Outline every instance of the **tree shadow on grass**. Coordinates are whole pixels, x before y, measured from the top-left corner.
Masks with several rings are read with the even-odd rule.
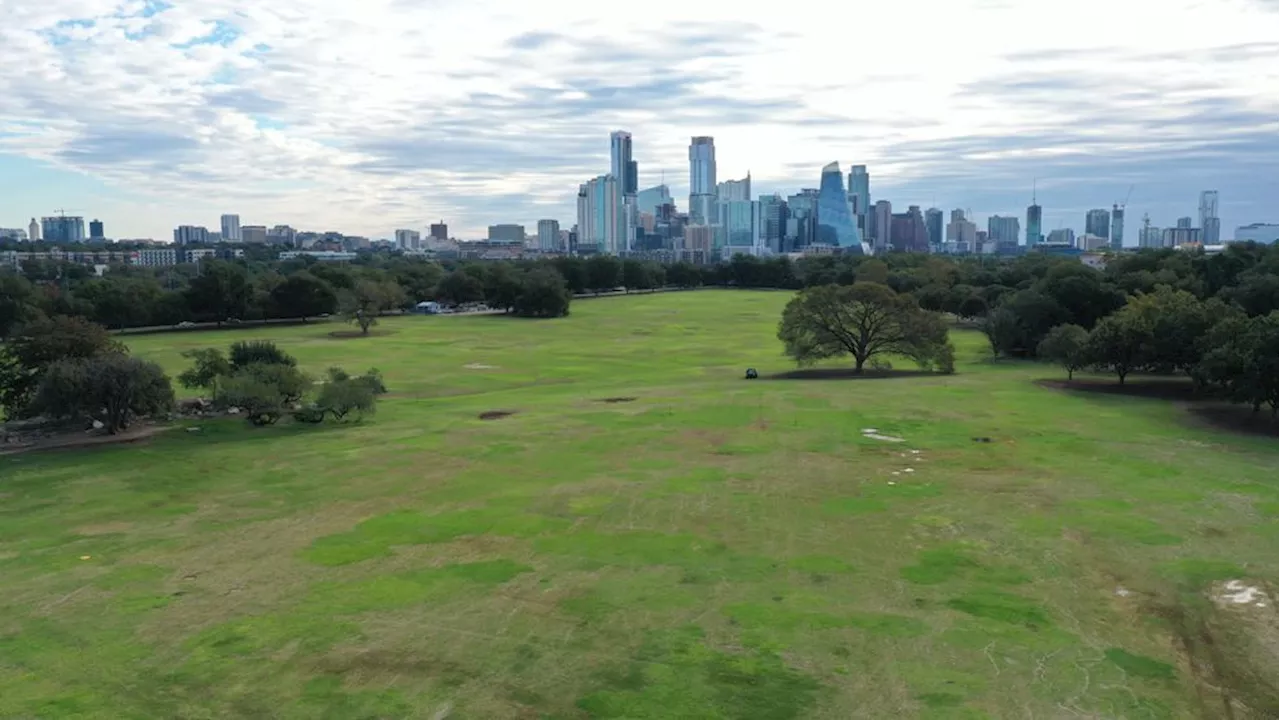
[[[1171,401],[1182,406],[1196,422],[1239,434],[1261,436],[1277,436],[1280,432],[1276,417],[1266,410],[1255,412],[1246,405],[1228,403],[1199,391],[1191,380],[1183,378],[1130,378],[1123,386],[1113,380],[1090,379],[1058,380],[1042,379],[1035,382],[1041,387],[1077,393]]]
[[[355,339],[381,337],[392,335],[398,332],[394,330],[372,329],[367,333],[363,333],[358,329],[332,331],[325,334],[325,338],[338,340],[347,339]]]
[[[761,376],[764,380],[864,380],[902,378],[928,376],[936,376],[940,373],[924,370],[885,370],[865,369],[861,374],[855,373],[854,368],[807,368]]]

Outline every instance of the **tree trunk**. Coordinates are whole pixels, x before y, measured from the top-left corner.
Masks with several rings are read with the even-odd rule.
[[[1126,376],[1128,374],[1128,370],[1119,370],[1118,368],[1117,372],[1119,380],[1119,385],[1124,385]]]
[[[859,375],[863,374],[863,367],[865,362],[867,358],[865,357],[855,356],[855,364],[854,373]]]
[[[1068,379],[1069,381],[1073,380],[1073,370],[1069,368],[1068,369]]]

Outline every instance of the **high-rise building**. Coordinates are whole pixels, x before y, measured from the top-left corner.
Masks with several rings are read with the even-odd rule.
[[[59,243],[76,243],[83,242],[85,237],[83,217],[61,215],[41,218],[41,235],[46,242]]]
[[[690,165],[690,189],[689,212],[691,224],[709,225],[719,216],[714,207],[717,188],[715,150],[713,137],[700,136],[691,138],[688,154]]]
[[[265,244],[268,240],[266,226],[250,225],[241,226],[241,232],[242,242],[249,244]]]
[[[658,215],[658,208],[673,201],[667,185],[662,184],[653,187],[638,191],[636,202],[638,212]]]
[[[223,214],[220,218],[221,231],[222,237],[225,242],[233,242],[238,243],[243,242],[243,236],[239,214]]]
[[[420,249],[420,232],[409,229],[397,229],[394,233],[396,246],[401,250],[416,251]]]
[[[294,247],[297,243],[297,230],[288,225],[277,225],[267,231],[267,242],[272,245],[290,247]]]
[[[967,253],[976,251],[977,229],[974,223],[968,220],[963,209],[954,209],[951,213],[949,222],[946,229],[946,246],[949,251],[954,252]]]
[[[887,252],[890,247],[890,238],[892,222],[892,206],[889,200],[880,200],[875,203],[873,207],[870,221],[873,238],[871,245],[875,253]]]
[[[41,231],[41,226],[34,217],[32,217],[28,227],[28,239],[33,242],[41,240],[42,236]]]
[[[1202,241],[1202,233],[1200,228],[1192,228],[1165,228],[1162,233],[1161,245],[1164,247],[1172,247],[1174,248],[1185,245],[1199,245]]]
[[[796,194],[789,196],[787,200],[787,219],[784,233],[783,252],[789,252],[801,250],[815,243],[819,189],[807,188]]]
[[[868,255],[871,251],[864,244],[854,221],[844,182],[844,177],[837,162],[831,162],[822,169],[817,206],[816,244],[835,246],[846,252],[857,255]]]
[[[612,132],[610,136],[611,147],[610,156],[611,160],[610,171],[613,176],[618,179],[621,193],[625,195],[633,195],[637,193],[637,166],[633,160],[632,137],[630,132],[620,130]]]
[[[1188,229],[1193,227],[1193,219],[1189,216],[1184,216],[1176,220],[1176,227],[1179,229]]]
[[[1109,245],[1109,240],[1107,237],[1095,235],[1090,233],[1086,233],[1075,237],[1075,246],[1079,249],[1085,251],[1092,251],[1101,249]]]
[[[433,240],[442,241],[446,241],[449,239],[448,226],[442,219],[441,221],[430,225],[429,231],[429,235]]]
[[[720,202],[718,206],[720,213],[719,223],[720,229],[720,238],[716,243],[716,247],[746,248],[754,246],[754,223],[756,212],[755,203],[749,200],[731,200]]]
[[[848,179],[848,192],[851,199],[856,224],[863,238],[870,238],[868,219],[871,209],[869,190],[869,176],[865,165],[852,165],[850,169]]]
[[[716,191],[717,199],[720,203],[734,201],[750,201],[751,197],[751,179],[749,171],[747,175],[743,180],[728,180],[717,184]]]
[[[498,224],[488,226],[487,239],[490,242],[516,242],[523,243],[525,240],[525,229],[523,225],[517,224]]]
[[[930,250],[934,252],[939,251],[944,240],[944,213],[939,209],[935,207],[925,211],[924,216]]]
[[[1049,231],[1047,242],[1054,244],[1075,246],[1075,236],[1074,231],[1070,228],[1060,228]]]
[[[1124,222],[1124,216],[1125,208],[1117,204],[1113,206],[1111,217],[1111,224],[1110,245],[1112,250],[1119,250],[1123,248]]]
[[[103,222],[97,219],[95,219],[89,222],[89,236],[91,240],[104,240],[105,238]]]
[[[181,245],[208,243],[209,239],[208,229],[203,226],[193,226],[183,225],[176,228],[173,233],[174,244]]]
[[[1088,234],[1106,238],[1110,237],[1110,213],[1104,208],[1100,209],[1091,209],[1086,213],[1085,232]]]
[[[925,221],[919,206],[911,205],[905,213],[892,214],[890,222],[889,245],[891,250],[898,252],[928,252],[929,248],[928,233]]]
[[[1027,223],[1025,243],[1028,246],[1033,246],[1039,244],[1043,239],[1041,224],[1042,222],[1042,207],[1036,203],[1033,196],[1033,203],[1027,207],[1026,214]]]
[[[558,251],[560,248],[560,229],[558,221],[554,219],[544,219],[537,222],[537,228],[538,246],[539,250],[546,252],[551,251]]]
[[[1021,231],[1019,218],[1012,216],[991,215],[988,219],[987,228],[988,240],[992,242],[1018,245]]]
[[[1280,237],[1280,226],[1273,223],[1255,223],[1235,228],[1233,242],[1241,242],[1250,241],[1260,243],[1276,243]]]
[[[782,242],[785,231],[787,204],[780,195],[776,193],[772,195],[760,195],[755,205],[756,217],[753,228],[755,235],[753,243],[757,248],[763,248],[776,253],[782,251]]]
[[[613,175],[602,175],[580,186],[577,201],[578,251],[616,254],[625,248],[625,223],[622,195],[619,189],[619,184]]]
[[[1220,243],[1220,220],[1218,216],[1218,190],[1207,190],[1200,193],[1199,215],[1202,234],[1202,240],[1205,245],[1215,245]]]

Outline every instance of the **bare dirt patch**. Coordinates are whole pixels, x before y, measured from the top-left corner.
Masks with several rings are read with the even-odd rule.
[[[861,373],[857,373],[851,368],[808,368],[773,374],[761,377],[770,380],[865,380],[934,376],[938,373],[924,370],[880,370],[866,369]]]
[[[598,400],[601,402],[611,404],[632,402],[638,399],[635,397],[609,397]]]
[[[480,420],[495,420],[505,418],[516,414],[516,411],[498,410],[493,410],[480,413],[478,416]]]
[[[88,434],[82,431],[70,431],[42,437],[31,442],[3,447],[0,451],[0,456],[20,454],[26,452],[45,450],[63,450],[94,446],[135,443],[145,441],[157,434],[175,428],[171,425],[138,425],[116,435],[102,434]]]
[[[1175,402],[1197,421],[1220,429],[1243,434],[1273,436],[1280,434],[1280,427],[1275,416],[1265,411],[1254,412],[1247,406],[1223,402],[1198,391],[1188,378],[1139,378],[1128,380],[1123,386],[1112,380],[1086,379],[1068,381],[1044,379],[1035,381],[1038,386],[1062,391],[1163,400]]]

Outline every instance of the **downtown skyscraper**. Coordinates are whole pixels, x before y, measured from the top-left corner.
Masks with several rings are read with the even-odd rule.
[[[690,184],[689,215],[691,224],[700,225],[710,225],[717,217],[715,203],[717,184],[714,139],[708,136],[691,137],[688,154],[690,166]]]
[[[1218,190],[1206,190],[1201,193],[1199,207],[1199,217],[1201,232],[1201,239],[1204,245],[1216,245],[1220,243],[1220,221],[1218,217]]]
[[[635,195],[638,191],[638,167],[633,158],[632,136],[630,132],[618,130],[611,133],[610,138],[611,144],[610,157],[611,161],[610,172],[618,181],[620,192],[624,195]]]
[[[855,221],[861,235],[864,239],[868,237],[867,219],[871,211],[869,188],[869,175],[865,165],[852,165],[848,177],[848,193],[851,199]]]

